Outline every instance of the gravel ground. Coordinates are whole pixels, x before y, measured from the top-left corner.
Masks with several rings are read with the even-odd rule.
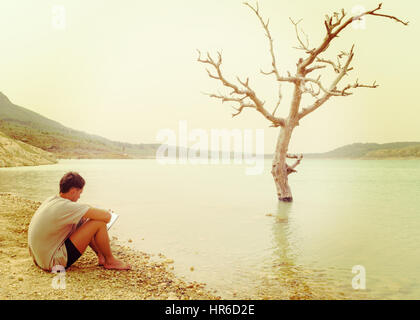
[[[97,265],[97,257],[89,247],[79,260],[67,270],[64,276],[66,281],[57,281],[60,276],[42,270],[35,266],[29,254],[27,244],[27,230],[31,217],[40,204],[8,193],[0,193],[0,300],[20,299],[70,299],[74,300],[89,299],[130,299],[143,300],[150,299],[157,300],[161,299],[178,300],[217,300],[222,298],[209,292],[206,288],[206,284],[195,282],[187,282],[179,278],[173,273],[172,260],[165,257],[161,254],[153,257],[149,254],[133,250],[120,244],[114,239],[110,242],[116,256],[129,263],[133,269],[129,271],[121,271],[107,270]],[[53,283],[65,285],[65,289],[53,288]]]

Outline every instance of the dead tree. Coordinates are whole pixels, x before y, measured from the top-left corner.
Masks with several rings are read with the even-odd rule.
[[[326,15],[324,20],[325,36],[319,46],[311,48],[307,35],[298,26],[301,21],[296,22],[290,19],[293,24],[299,46],[295,48],[301,50],[306,55],[298,60],[295,74],[282,75],[278,68],[273,46],[273,39],[269,30],[269,20],[265,22],[259,11],[258,2],[255,6],[245,3],[256,15],[265,31],[269,44],[269,51],[272,59],[271,68],[268,72],[260,71],[265,75],[273,75],[278,83],[278,100],[272,112],[268,111],[264,102],[251,87],[248,77],[245,81],[236,76],[237,84],[224,76],[221,69],[222,57],[219,51],[215,60],[208,52],[206,58],[202,58],[201,53],[198,49],[198,62],[210,65],[213,69],[213,73],[207,68],[208,76],[219,81],[231,91],[229,95],[217,94],[209,94],[210,97],[219,99],[223,102],[232,102],[237,104],[236,111],[232,116],[237,116],[246,108],[254,109],[261,114],[271,123],[271,127],[280,127],[279,134],[272,164],[272,173],[275,183],[279,200],[289,202],[293,200],[291,190],[288,183],[289,174],[296,172],[296,168],[302,160],[302,155],[292,155],[287,153],[293,130],[297,127],[303,118],[320,107],[332,97],[342,97],[352,95],[351,89],[360,88],[378,88],[376,81],[371,84],[361,84],[358,80],[340,88],[338,86],[342,79],[352,70],[351,63],[354,57],[354,44],[348,52],[342,50],[335,61],[323,57],[324,52],[328,49],[332,41],[339,36],[341,32],[355,21],[361,20],[368,16],[375,16],[390,19],[408,26],[408,22],[404,22],[394,16],[379,13],[382,7],[381,3],[374,9],[346,18],[346,13],[343,8],[340,13],[335,12],[330,16]],[[282,101],[281,84],[286,83],[293,85],[293,95],[288,116],[284,118],[275,115]],[[311,77],[312,73],[329,67],[336,75],[332,83],[326,85],[321,82],[321,76]],[[301,107],[302,97],[307,94],[314,99],[313,103],[305,107]],[[296,159],[295,163],[291,165],[287,164],[286,159]]]

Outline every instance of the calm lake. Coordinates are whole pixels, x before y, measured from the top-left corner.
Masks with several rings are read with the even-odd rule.
[[[110,232],[128,245],[149,253],[161,253],[174,260],[175,272],[184,279],[205,282],[222,297],[279,298],[298,296],[302,292],[307,292],[312,298],[420,299],[420,160],[318,160],[304,159],[298,168],[298,173],[289,177],[295,201],[291,204],[277,203],[271,172],[271,161],[265,161],[264,174],[252,176],[245,174],[246,165],[162,165],[153,160],[61,160],[57,165],[0,169],[0,192],[12,192],[33,200],[42,201],[47,197],[58,192],[58,181],[64,173],[71,170],[79,172],[88,181],[80,201],[104,208],[111,208],[121,216]],[[366,273],[366,290],[354,290],[351,279],[361,273],[352,273],[352,267],[362,265]]]

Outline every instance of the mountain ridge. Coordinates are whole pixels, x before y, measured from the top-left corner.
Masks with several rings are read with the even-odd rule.
[[[4,93],[0,92],[0,130],[13,139],[18,140],[55,154],[59,158],[115,158],[119,159],[132,158],[148,158],[153,157],[160,144],[136,144],[114,141],[100,136],[87,133],[67,127],[56,121],[52,120],[26,108],[14,104],[10,100]]]
[[[343,146],[324,153],[310,153],[304,154],[304,157],[309,158],[314,158],[357,159],[375,159],[398,158],[420,158],[420,142],[412,141],[414,142],[395,142],[379,144],[380,143],[355,143]]]

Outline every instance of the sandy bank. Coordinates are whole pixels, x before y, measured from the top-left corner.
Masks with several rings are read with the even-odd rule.
[[[98,266],[96,256],[89,247],[85,253],[65,274],[66,289],[53,289],[52,284],[53,279],[56,275],[42,270],[35,266],[29,255],[27,245],[27,230],[31,217],[40,204],[11,194],[0,193],[0,299],[141,299],[220,299],[220,297],[211,294],[204,283],[190,282],[177,278],[171,270],[171,261],[160,255],[160,260],[151,259],[151,255],[135,251],[121,245],[112,240],[112,247],[117,256],[124,259],[132,266],[134,270],[122,272],[106,270]]]

